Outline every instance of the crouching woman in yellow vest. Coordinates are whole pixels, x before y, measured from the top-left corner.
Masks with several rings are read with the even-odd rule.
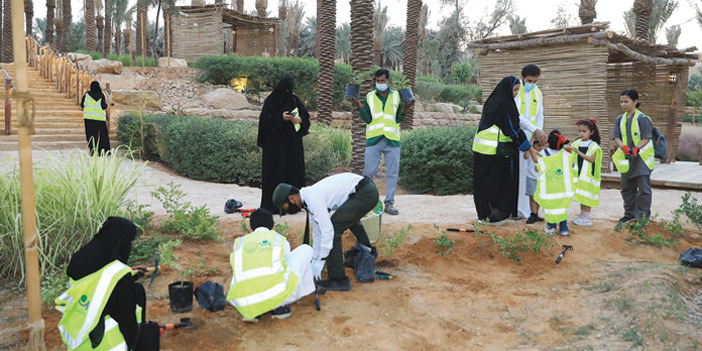
[[[563,236],[569,236],[569,230],[567,221],[570,207],[575,193],[575,187],[574,180],[576,171],[574,167],[574,157],[563,148],[570,142],[557,130],[552,130],[548,137],[548,148],[544,150],[545,157],[540,158],[537,166],[539,174],[535,196],[536,202],[543,207],[547,224],[544,231],[551,235],[555,235],[557,231]]]
[[[311,267],[313,252],[312,246],[302,244],[291,252],[290,245],[286,238],[272,230],[274,225],[272,213],[265,209],[258,209],[250,215],[250,226],[255,229],[252,233],[236,239],[230,257],[233,275],[229,291],[226,300],[233,305],[242,316],[244,322],[257,323],[262,315],[271,312],[272,318],[281,319],[288,318],[291,314],[290,304],[315,291],[315,287]]]
[[[136,226],[127,219],[119,217],[109,217],[95,237],[72,256],[66,272],[70,279],[70,288],[56,299],[56,309],[63,314],[58,326],[60,334],[69,351],[77,350],[82,351],[90,350],[113,351],[132,350],[136,348],[139,324],[145,317],[145,292],[143,287],[135,282],[136,276],[127,264],[131,249],[131,244],[136,235]]]
[[[85,127],[86,138],[91,155],[97,151],[98,155],[103,155],[110,152],[110,148],[109,133],[107,125],[107,117],[106,110],[108,106],[106,99],[98,82],[95,81],[90,84],[90,90],[86,93],[81,101],[81,107],[83,110],[83,115]]]
[[[616,143],[618,147],[612,158],[616,168],[621,174],[621,195],[623,199],[625,214],[619,221],[625,223],[635,219],[647,222],[651,211],[652,193],[650,175],[654,167],[654,160],[655,152],[653,142],[651,142],[653,126],[652,119],[637,109],[641,105],[638,101],[639,95],[636,90],[626,90],[620,94],[620,105],[624,113],[615,120],[612,138]]]

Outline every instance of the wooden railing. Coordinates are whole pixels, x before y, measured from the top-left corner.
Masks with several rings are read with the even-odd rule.
[[[106,112],[109,120],[114,103],[111,97],[111,91],[109,83],[104,85],[95,73],[79,66],[74,62],[65,54],[58,54],[48,46],[42,47],[34,38],[26,37],[27,51],[27,60],[29,65],[35,69],[39,70],[41,76],[56,84],[56,88],[62,93],[65,93],[67,98],[74,98],[79,106],[82,98],[89,89],[92,81],[97,81],[100,85],[107,100],[108,108]]]
[[[11,103],[11,95],[14,90],[15,92],[15,87],[9,74],[4,68],[0,66],[5,79],[4,110],[4,135],[11,135],[11,114],[12,110]]]

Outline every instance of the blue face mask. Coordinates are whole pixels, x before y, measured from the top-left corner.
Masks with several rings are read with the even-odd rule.
[[[376,83],[376,89],[381,92],[383,92],[387,90],[388,88],[388,84],[382,84]]]
[[[526,92],[530,92],[532,90],[536,87],[536,84],[529,83],[525,83],[524,85],[524,89]]]

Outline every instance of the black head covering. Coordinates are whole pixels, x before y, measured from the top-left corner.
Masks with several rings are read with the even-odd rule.
[[[513,86],[521,81],[513,76],[508,76],[501,80],[485,102],[479,128],[481,130],[488,128],[495,123],[495,118],[502,116],[519,116],[519,112],[515,103],[512,90]]]
[[[282,112],[283,111],[290,111],[296,107],[296,102],[293,93],[294,83],[293,79],[289,77],[284,77],[286,78],[281,79],[274,90],[266,99],[264,103],[264,106],[269,104],[273,105]]]
[[[88,93],[94,100],[98,101],[102,98],[104,102],[105,97],[100,86],[99,82],[95,81],[93,81],[90,86],[90,89]]]
[[[103,224],[101,228],[91,241],[84,246],[73,255],[67,269],[68,276],[75,280],[77,280],[97,271],[109,263],[117,259],[126,265],[131,251],[132,243],[136,236],[137,228],[134,223],[125,218],[119,217],[109,217]]]

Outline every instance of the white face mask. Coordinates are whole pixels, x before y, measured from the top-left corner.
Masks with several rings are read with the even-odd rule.
[[[387,90],[388,88],[388,84],[382,84],[376,83],[376,89],[381,92],[383,92]]]

